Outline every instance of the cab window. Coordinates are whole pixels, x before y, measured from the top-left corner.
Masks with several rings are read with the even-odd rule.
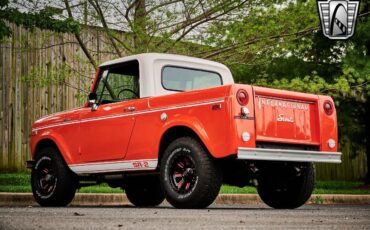
[[[162,70],[162,84],[164,88],[168,90],[179,91],[185,91],[197,89],[208,88],[222,85],[221,77],[218,73],[204,70],[194,69],[182,67],[169,66],[165,66]]]
[[[105,104],[124,101],[135,99],[139,98],[139,65],[138,61],[128,61],[130,62],[123,63],[103,69],[101,72],[96,90],[97,100],[98,104]]]

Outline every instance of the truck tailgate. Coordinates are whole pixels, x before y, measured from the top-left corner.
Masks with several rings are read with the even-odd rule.
[[[319,129],[318,100],[318,96],[310,94],[299,93],[295,92],[257,87],[253,87],[254,93],[255,107],[256,141],[259,142],[276,142],[290,144],[320,145]]]

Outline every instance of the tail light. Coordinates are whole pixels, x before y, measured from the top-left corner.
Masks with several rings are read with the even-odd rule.
[[[323,105],[323,108],[324,110],[327,115],[331,115],[334,111],[334,106],[332,102],[330,101],[325,101]]]
[[[239,89],[237,92],[236,97],[239,104],[243,106],[247,104],[249,100],[249,97],[247,91],[243,89]]]

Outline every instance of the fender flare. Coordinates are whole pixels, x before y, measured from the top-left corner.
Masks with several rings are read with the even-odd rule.
[[[42,133],[42,134],[38,136],[37,140],[35,142],[34,148],[32,151],[33,159],[37,153],[38,148],[39,148],[41,143],[46,140],[53,142],[58,149],[62,157],[66,163],[68,165],[73,162],[73,158],[71,153],[68,148],[67,144],[63,141],[63,136],[51,130],[47,130]]]
[[[185,115],[177,119],[173,119],[164,125],[161,130],[160,133],[159,137],[157,141],[157,152],[159,157],[160,155],[160,146],[163,138],[166,133],[171,129],[177,127],[184,127],[194,132],[207,149],[212,156],[214,156],[213,153],[213,146],[212,146],[210,138],[199,119],[193,116],[189,116]]]

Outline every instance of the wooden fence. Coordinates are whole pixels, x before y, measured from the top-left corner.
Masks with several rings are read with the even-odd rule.
[[[0,170],[5,171],[24,170],[25,161],[30,158],[29,137],[31,130],[31,124],[37,119],[48,114],[76,107],[82,105],[81,96],[88,95],[80,90],[90,83],[94,75],[94,70],[84,57],[83,53],[72,34],[58,34],[47,31],[36,30],[31,32],[19,27],[12,25],[13,36],[0,44],[0,72],[1,76],[0,89]],[[98,62],[115,57],[108,51],[104,51],[105,39],[100,30],[93,28],[82,33],[83,40]],[[58,71],[66,71],[63,73],[57,74]]]
[[[30,158],[29,137],[31,130],[31,124],[40,117],[55,112],[73,108],[82,105],[85,93],[78,90],[89,85],[93,76],[94,72],[72,34],[59,34],[38,30],[31,32],[19,27],[12,25],[14,33],[10,39],[0,42],[0,71],[1,75],[0,90],[0,171],[20,171],[25,170],[25,161]],[[363,178],[366,172],[366,157],[364,153],[354,157],[345,152],[342,165],[316,164],[318,179],[357,180]],[[84,41],[98,63],[115,57],[109,50],[104,33],[97,28],[84,29],[82,36]]]

